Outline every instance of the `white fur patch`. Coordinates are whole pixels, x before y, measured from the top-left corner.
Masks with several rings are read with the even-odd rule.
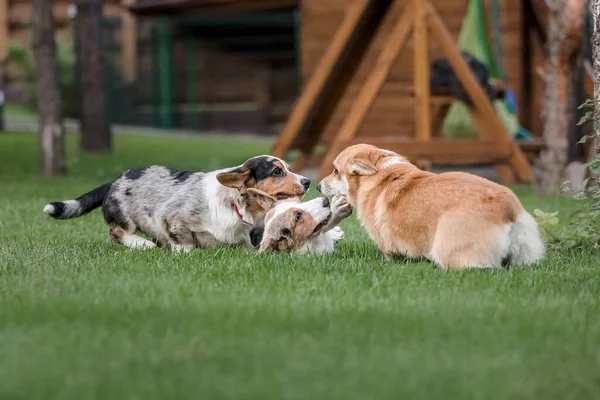
[[[64,206],[63,212],[60,217],[67,218],[75,215],[79,215],[81,212],[81,206],[78,200],[67,200],[62,202]],[[56,209],[52,204],[48,204],[44,207],[43,212],[50,215],[54,215]]]
[[[207,174],[203,182],[205,185],[204,189],[208,200],[208,206],[210,225],[205,227],[206,231],[213,235],[215,238],[224,243],[234,244],[243,242],[245,237],[248,236],[249,227],[243,223],[235,212],[228,199],[234,200],[240,196],[236,189],[227,188],[221,185],[215,177],[221,171],[215,171]],[[253,224],[257,223],[252,218],[251,214],[246,212],[245,208],[238,204],[239,211],[244,217],[248,219],[248,223]]]
[[[156,247],[156,244],[137,235],[133,234],[126,234],[122,239],[122,244],[130,248],[135,249],[150,249]]]
[[[545,253],[545,246],[540,236],[537,224],[531,215],[527,212],[523,212],[518,217],[509,234],[510,241],[509,254],[509,260],[512,265],[523,265],[536,263],[544,257]]]
[[[406,164],[407,162],[402,159],[401,157],[397,156],[398,157],[394,157],[386,161],[382,164],[380,168],[383,169],[396,165],[402,164]]]
[[[193,244],[189,245],[185,245],[173,244],[172,246],[171,244],[172,251],[175,253],[187,253],[191,252],[194,248],[194,246]]]

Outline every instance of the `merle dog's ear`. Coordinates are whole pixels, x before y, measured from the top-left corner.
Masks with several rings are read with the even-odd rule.
[[[247,191],[248,197],[256,202],[266,211],[270,210],[273,206],[276,201],[276,199],[264,192],[254,188],[248,188]]]
[[[246,191],[245,181],[250,177],[250,171],[246,166],[242,166],[237,168],[230,171],[224,172],[217,175],[217,180],[223,185],[227,187],[238,189],[243,195]]]

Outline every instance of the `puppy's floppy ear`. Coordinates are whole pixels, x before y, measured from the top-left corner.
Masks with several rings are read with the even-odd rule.
[[[291,237],[292,235],[291,231],[287,228],[283,228],[280,232],[277,232],[277,235],[268,237],[264,236],[258,251],[259,255],[268,251],[291,251],[293,248],[293,241]]]
[[[247,188],[247,194],[249,198],[255,201],[266,211],[270,210],[273,206],[276,201],[276,199],[264,192],[254,188]]]
[[[292,250],[292,243],[285,237],[278,238],[280,239],[268,238],[267,240],[263,240],[259,249],[258,252],[260,254],[270,251],[288,251]]]
[[[375,174],[377,171],[377,169],[373,163],[369,159],[363,158],[356,158],[350,162],[349,166],[348,171],[350,175],[358,175],[367,176]]]
[[[246,192],[245,182],[250,177],[250,171],[246,166],[242,166],[237,168],[230,171],[221,173],[217,175],[217,179],[222,185],[239,190],[242,194]]]

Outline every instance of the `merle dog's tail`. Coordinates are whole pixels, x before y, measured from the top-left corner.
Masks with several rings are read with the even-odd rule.
[[[44,207],[43,212],[56,219],[69,219],[82,216],[101,206],[106,196],[110,189],[113,182],[109,182],[90,191],[80,196],[74,200],[68,200],[60,202],[52,202]]]

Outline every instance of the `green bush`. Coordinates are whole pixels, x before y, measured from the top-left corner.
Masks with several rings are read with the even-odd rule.
[[[600,247],[600,154],[595,154],[591,160],[583,165],[593,174],[584,181],[584,189],[573,197],[580,202],[580,207],[576,212],[566,218],[565,225],[561,227],[559,222],[558,212],[548,213],[535,209],[534,215],[549,245],[563,248],[580,249],[592,247],[596,248]],[[580,125],[594,120],[594,107],[597,100],[588,100],[578,109],[590,108],[577,124]],[[595,133],[584,136],[579,143],[584,144],[589,140],[600,140]],[[563,191],[568,191],[569,182],[565,182]],[[596,131],[600,127],[595,127]]]

